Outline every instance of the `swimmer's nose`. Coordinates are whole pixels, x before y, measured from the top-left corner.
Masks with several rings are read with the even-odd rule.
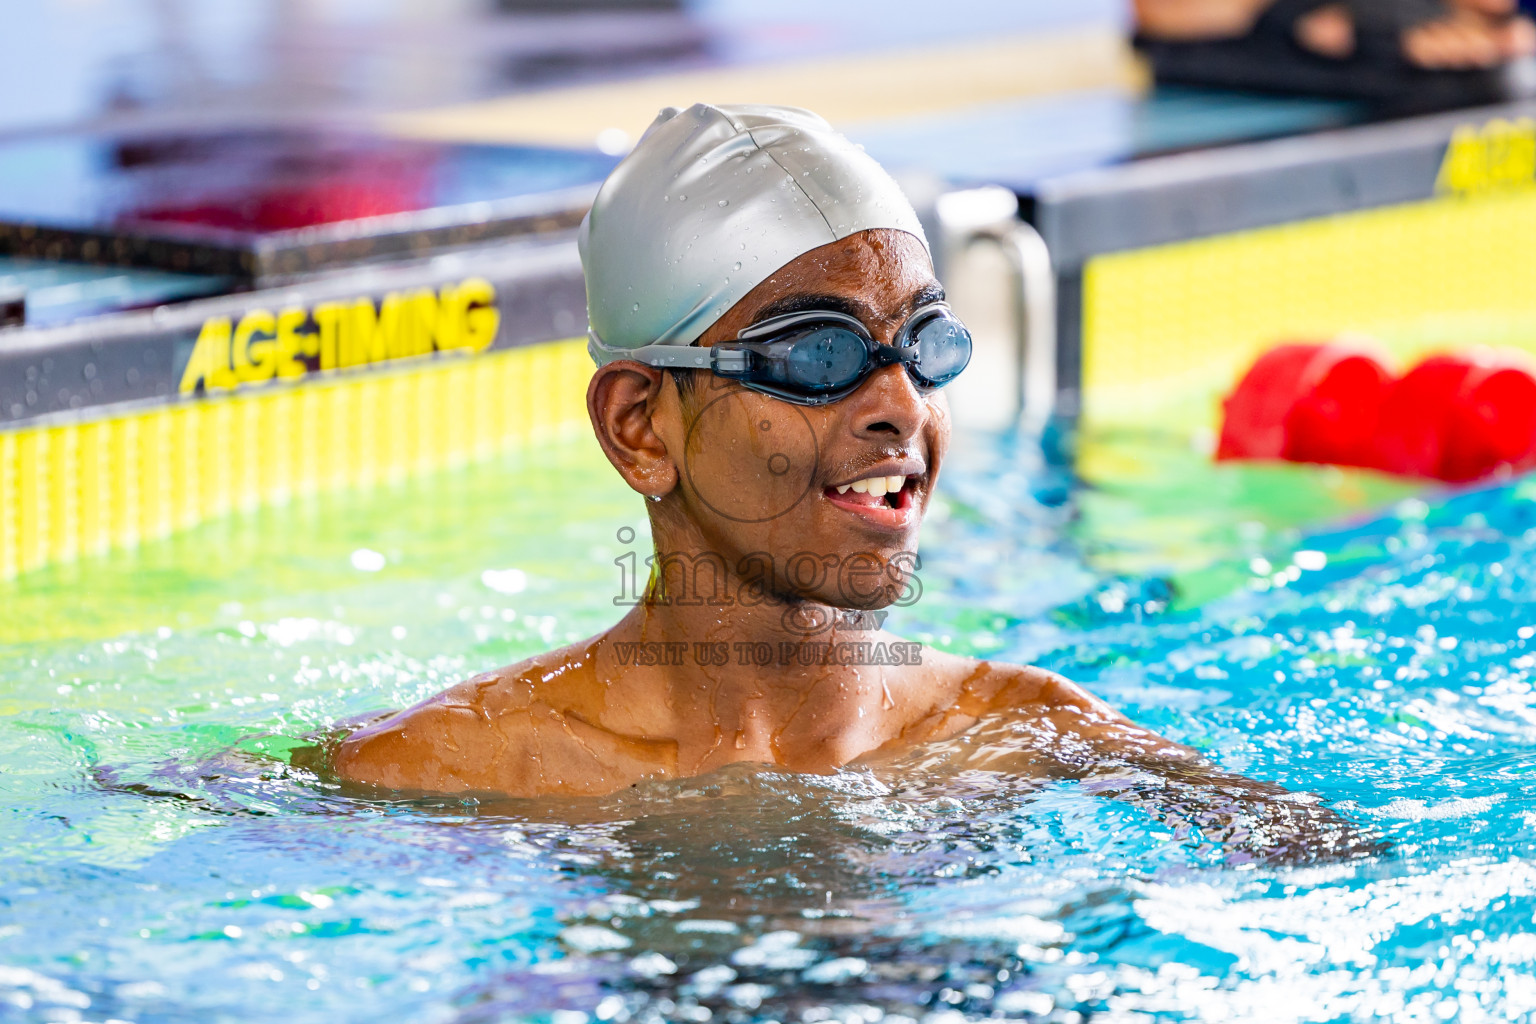
[[[889,442],[893,440],[904,441],[919,434],[929,414],[928,405],[907,372],[899,365],[890,365],[877,370],[848,400],[854,434],[862,439]]]

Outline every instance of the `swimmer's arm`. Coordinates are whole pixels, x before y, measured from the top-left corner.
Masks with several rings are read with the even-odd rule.
[[[1089,791],[1137,806],[1172,828],[1177,841],[1218,844],[1227,849],[1228,861],[1256,860],[1273,863],[1298,864],[1384,853],[1387,848],[1379,832],[1351,821],[1325,806],[1316,795],[1289,791],[1278,785],[1228,773],[1202,760],[1191,763],[1104,765],[1081,778]]]
[[[340,744],[332,766],[337,775],[346,780],[396,792],[444,794],[483,793],[525,798],[568,790],[592,774],[592,759],[568,740],[558,714],[529,698],[513,672],[476,676],[403,711],[354,732]]]
[[[515,677],[492,674],[470,680],[409,709],[357,731],[341,743],[332,765],[334,773],[347,781],[399,792],[443,794],[472,793],[516,797],[606,794],[631,783],[634,778],[657,774],[656,766],[631,758],[623,740],[529,697]]]
[[[526,788],[527,781],[506,770],[506,749],[527,744],[516,720],[492,723],[482,708],[473,702],[474,679],[400,712],[367,725],[350,734],[338,747],[332,765],[335,774],[346,781],[394,791],[444,794]],[[493,780],[496,773],[508,776]]]
[[[1291,863],[1384,852],[1379,835],[1340,816],[1315,797],[1221,770],[1191,749],[1141,727],[1081,687],[1061,677],[1035,669],[1020,669],[1012,685],[1031,694],[1024,722],[1035,729],[1039,748],[1048,751],[1064,775],[1080,779],[1093,792],[1138,806],[1175,829],[1176,835],[1239,848],[1243,857]]]

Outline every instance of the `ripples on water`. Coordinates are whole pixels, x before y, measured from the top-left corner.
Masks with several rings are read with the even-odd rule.
[[[548,464],[489,467],[392,492],[253,516],[105,562],[38,575],[2,590],[14,641],[0,648],[0,1020],[408,1020],[956,1022],[992,1016],[1054,1020],[1512,1020],[1536,1009],[1536,707],[1530,684],[1536,661],[1536,482],[1396,503],[1324,533],[1288,533],[1226,489],[1240,472],[1285,495],[1324,479],[1313,469],[1212,470],[1187,459],[1177,489],[1201,496],[1165,514],[1163,536],[1125,530],[1112,492],[1074,490],[1006,445],[955,465],[946,508],[925,537],[924,600],[893,625],[965,652],[1034,660],[1078,679],[1140,720],[1235,770],[1315,794],[1391,838],[1389,855],[1303,869],[1236,864],[1218,847],[1069,782],[1023,786],[1002,777],[860,770],[811,779],[741,767],[599,800],[486,803],[355,800],[289,762],[307,737],[345,716],[415,700],[471,672],[602,627],[614,614],[616,530],[638,514],[586,448]]]

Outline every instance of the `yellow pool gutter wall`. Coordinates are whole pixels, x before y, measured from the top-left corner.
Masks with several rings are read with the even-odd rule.
[[[1484,345],[1536,351],[1536,188],[1528,186],[1437,198],[1098,256],[1085,265],[1083,284],[1083,423],[1092,430],[1150,425],[1186,433],[1218,427],[1221,399],[1262,352],[1288,341],[1327,341],[1347,334],[1375,339],[1396,361],[1399,370],[1426,352]]]
[[[592,365],[580,339],[426,360],[404,368],[339,374],[304,384],[270,386],[220,397],[197,397],[152,407],[0,430],[0,578],[156,539],[226,514],[347,487],[363,487],[473,462],[586,429],[585,391]]]

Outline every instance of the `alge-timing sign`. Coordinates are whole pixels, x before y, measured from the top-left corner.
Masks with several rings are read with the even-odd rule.
[[[370,297],[275,309],[253,308],[236,320],[224,316],[208,318],[203,324],[178,389],[184,394],[227,391],[277,380],[295,380],[316,372],[327,372],[425,356],[436,352],[479,353],[493,344],[500,324],[493,285],[483,278],[472,277],[454,284],[389,293],[376,302]]]

